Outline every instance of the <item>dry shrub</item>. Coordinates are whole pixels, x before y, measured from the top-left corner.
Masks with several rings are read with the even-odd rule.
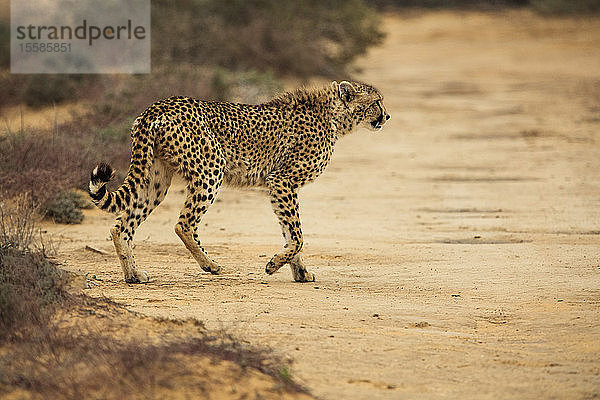
[[[87,170],[95,153],[103,149],[99,140],[90,135],[86,138],[74,135],[60,134],[55,135],[32,131],[21,132],[0,136],[0,179],[3,183],[0,198],[10,198],[23,193],[29,193],[33,201],[43,204],[52,199],[59,192],[75,187],[82,187],[89,176],[82,175],[82,171]]]
[[[54,305],[67,297],[66,286],[66,276],[47,259],[45,254],[46,246],[40,232],[36,227],[36,223],[39,218],[32,201],[27,195],[10,202],[0,202],[0,342],[14,339],[15,335],[31,330],[40,325],[47,324],[52,313]]]
[[[32,330],[36,330],[39,325],[47,322],[51,316],[54,304],[66,296],[65,286],[67,277],[39,252],[33,253],[21,252],[13,248],[0,250],[0,341],[6,340],[10,341],[17,340],[14,335],[21,336]]]
[[[74,121],[58,127],[59,133],[52,134],[45,132],[28,130],[23,132],[0,135],[0,190],[0,200],[11,199],[25,194],[35,203],[39,205],[40,214],[45,215],[60,223],[78,223],[83,219],[80,210],[86,203],[72,193],[71,189],[76,188],[86,190],[90,172],[99,160],[108,160],[116,165],[123,166],[129,163],[129,148],[127,130],[123,133],[127,141],[99,135],[95,135],[93,131],[83,129],[79,130]]]
[[[31,250],[40,250],[41,238],[35,224],[39,219],[36,205],[29,195],[25,194],[14,198],[10,201],[0,201],[0,250],[14,249],[21,252],[31,252]]]

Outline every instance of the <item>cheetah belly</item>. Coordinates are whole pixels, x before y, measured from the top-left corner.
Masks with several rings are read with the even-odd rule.
[[[253,171],[247,163],[241,161],[227,162],[226,172],[224,176],[224,183],[229,186],[238,187],[247,187],[264,186],[264,176],[257,172]]]

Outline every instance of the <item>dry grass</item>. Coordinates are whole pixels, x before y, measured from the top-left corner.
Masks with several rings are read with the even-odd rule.
[[[165,398],[168,393],[183,392],[200,394],[216,390],[214,384],[232,378],[241,382],[255,372],[260,372],[273,378],[269,390],[283,394],[287,392],[305,392],[302,388],[280,371],[288,371],[288,367],[266,351],[253,349],[224,334],[207,332],[199,322],[155,321],[155,328],[164,331],[159,342],[155,342],[154,332],[144,330],[130,338],[119,338],[105,332],[136,324],[139,317],[106,300],[96,300],[83,296],[71,297],[65,305],[68,309],[61,312],[62,318],[45,325],[40,325],[15,339],[5,348],[0,357],[1,373],[0,383],[6,393],[18,390],[27,392],[35,398],[72,399],[91,398],[115,399],[130,398]],[[182,336],[171,333],[178,330],[182,331]]]

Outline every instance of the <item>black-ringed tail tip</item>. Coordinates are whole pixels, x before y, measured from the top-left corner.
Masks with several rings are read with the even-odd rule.
[[[96,200],[100,200],[105,194],[106,190],[105,186],[114,176],[114,172],[111,166],[105,163],[101,163],[97,165],[91,173],[89,185],[89,192],[92,199]]]

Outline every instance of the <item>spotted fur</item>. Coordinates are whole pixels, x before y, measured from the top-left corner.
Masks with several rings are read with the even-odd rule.
[[[203,270],[215,274],[222,268],[207,255],[200,242],[197,231],[203,216],[214,201],[222,184],[244,187],[265,187],[268,191],[272,206],[281,226],[287,245],[267,263],[266,272],[271,275],[285,264],[290,264],[294,279],[299,282],[314,281],[314,274],[306,270],[300,254],[303,240],[298,210],[298,189],[321,174],[329,162],[336,141],[359,125],[363,125],[373,130],[379,130],[390,117],[386,112],[381,94],[373,87],[362,82],[334,82],[320,89],[301,89],[284,94],[266,103],[255,105],[202,101],[187,97],[173,97],[153,103],[135,121],[131,130],[132,146],[130,169],[122,185],[113,192],[106,191],[106,183],[115,175],[108,164],[99,164],[91,173],[89,192],[94,203],[103,210],[118,214],[117,223],[110,231],[127,283],[148,282],[148,273],[136,269],[132,246],[135,230],[165,197],[174,173],[181,175],[187,183],[187,198],[174,229]]]

